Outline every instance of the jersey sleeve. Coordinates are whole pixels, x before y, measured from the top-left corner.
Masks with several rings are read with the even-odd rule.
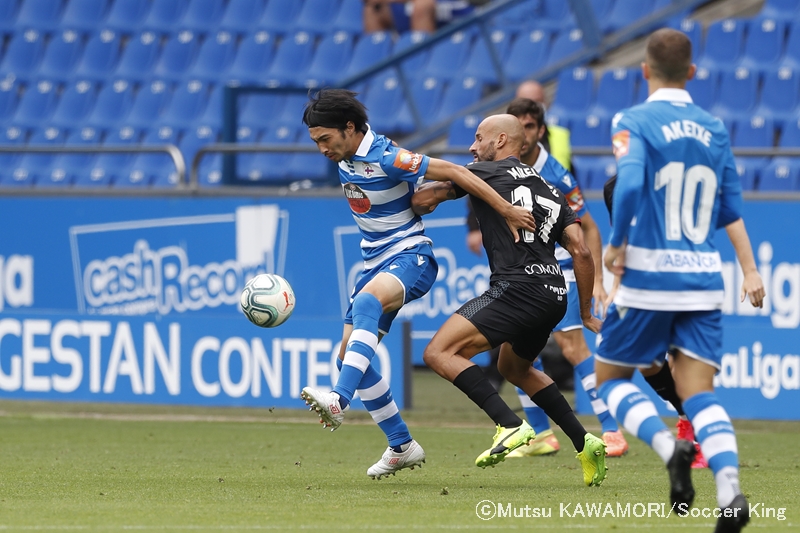
[[[578,217],[582,217],[587,212],[587,207],[580,187],[577,181],[570,172],[564,169],[563,174],[560,178],[557,186],[564,196],[570,208],[575,212]]]
[[[618,172],[612,207],[612,229],[609,243],[613,246],[617,247],[621,246],[628,234],[636,207],[639,205],[645,178],[645,167],[646,147],[633,116],[623,113],[618,113],[612,121],[612,139],[614,154],[617,161]]]
[[[427,170],[430,159],[427,155],[412,152],[389,144],[386,148],[380,162],[381,168],[389,178],[399,181],[404,181],[416,184],[421,184]]]
[[[561,241],[561,237],[565,229],[569,226],[576,223],[581,223],[575,211],[571,207],[566,197],[561,193],[556,200],[561,206],[556,226],[558,232],[554,235],[556,243]]]
[[[728,144],[727,143],[725,149],[726,155],[725,154],[726,161],[721,178],[720,197],[720,209],[717,220],[717,227],[722,228],[741,218],[742,203],[743,203],[740,177],[737,172],[733,155]]]
[[[482,180],[485,180],[494,173],[494,168],[484,164],[481,164],[484,162],[473,162],[466,165],[466,168]],[[462,188],[453,181],[453,186],[456,193],[456,197],[460,198],[467,195],[467,191]]]

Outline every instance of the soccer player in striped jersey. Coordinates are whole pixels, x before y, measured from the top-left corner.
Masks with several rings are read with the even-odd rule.
[[[370,477],[379,479],[405,468],[419,467],[426,457],[423,449],[411,436],[393,400],[388,383],[371,364],[378,342],[387,333],[396,314],[404,304],[419,298],[428,292],[436,278],[438,267],[421,219],[411,208],[411,199],[417,186],[424,178],[437,181],[452,180],[471,193],[481,198],[504,218],[512,235],[518,240],[518,229],[535,230],[535,222],[529,210],[519,206],[513,206],[464,167],[399,148],[392,141],[370,129],[365,108],[356,98],[356,93],[342,89],[322,89],[307,103],[303,117],[311,138],[317,145],[321,153],[338,164],[342,188],[362,237],[361,245],[364,269],[355,286],[344,322],[343,338],[337,364],[341,372],[332,392],[305,387],[300,395],[319,415],[324,427],[334,430],[340,426],[356,390],[373,419],[386,434],[389,445],[382,458],[366,471]]]
[[[617,420],[629,431],[651,446],[667,465],[673,508],[685,516],[695,496],[690,473],[695,448],[689,441],[675,439],[646,395],[630,380],[635,367],[648,368],[663,362],[666,352],[670,351],[676,388],[716,482],[720,512],[716,532],[738,532],[749,521],[749,506],[740,489],[737,444],[731,420],[713,392],[713,376],[720,367],[722,343],[721,309],[723,298],[722,262],[713,240],[716,227],[725,227],[745,275],[741,295],[758,308],[763,304],[764,290],[740,211],[742,198],[727,131],[721,121],[694,105],[684,85],[694,75],[689,38],[678,30],[657,30],[647,41],[643,74],[648,83],[650,96],[645,103],[623,111],[612,119],[613,145],[618,164],[618,177],[613,199],[612,230],[604,262],[622,280],[607,315],[596,357],[597,390]]]

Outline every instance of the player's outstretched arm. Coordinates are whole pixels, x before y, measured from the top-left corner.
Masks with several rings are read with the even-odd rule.
[[[726,231],[735,251],[738,260],[742,268],[744,276],[740,297],[742,302],[748,296],[751,303],[754,307],[762,308],[765,295],[765,291],[762,280],[757,268],[750,241],[743,219],[740,218],[726,226]]]
[[[427,182],[418,188],[412,197],[411,202],[412,209],[416,214],[421,216],[433,212],[438,205],[444,201],[457,198],[456,191],[451,181],[441,181],[439,182]]]
[[[602,322],[592,315],[592,298],[594,278],[594,261],[590,250],[585,242],[580,224],[575,223],[568,226],[563,231],[559,244],[569,252],[573,259],[573,265],[579,296],[581,318],[585,327],[594,333],[598,333],[602,326]]]
[[[534,218],[529,209],[513,205],[507,201],[489,185],[464,167],[440,159],[430,158],[425,178],[436,181],[451,181],[468,193],[483,200],[502,216],[505,218],[510,230],[514,236],[515,242],[520,240],[519,230],[524,229],[530,231],[535,231],[536,227]]]

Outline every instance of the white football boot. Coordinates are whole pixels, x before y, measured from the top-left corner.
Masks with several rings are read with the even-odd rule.
[[[423,463],[425,463],[425,453],[422,447],[414,440],[412,440],[405,451],[400,453],[396,452],[390,447],[385,451],[380,460],[367,470],[367,475],[374,479],[380,479],[391,475],[395,475],[397,471],[407,468],[412,470],[417,466],[421,468]]]
[[[325,392],[309,387],[304,387],[301,393],[301,398],[304,399],[306,404],[310,406],[310,411],[316,411],[324,428],[330,427],[332,432],[341,425],[344,418],[344,413],[349,407],[342,409],[339,402],[339,394],[332,392]]]

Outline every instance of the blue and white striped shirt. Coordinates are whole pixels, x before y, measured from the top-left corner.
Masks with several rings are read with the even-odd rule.
[[[361,246],[365,270],[370,270],[406,249],[422,243],[433,244],[425,234],[421,217],[412,211],[411,200],[416,186],[422,182],[429,163],[429,157],[396,147],[389,139],[368,129],[354,156],[339,163],[339,177],[354,218],[362,236]]]

